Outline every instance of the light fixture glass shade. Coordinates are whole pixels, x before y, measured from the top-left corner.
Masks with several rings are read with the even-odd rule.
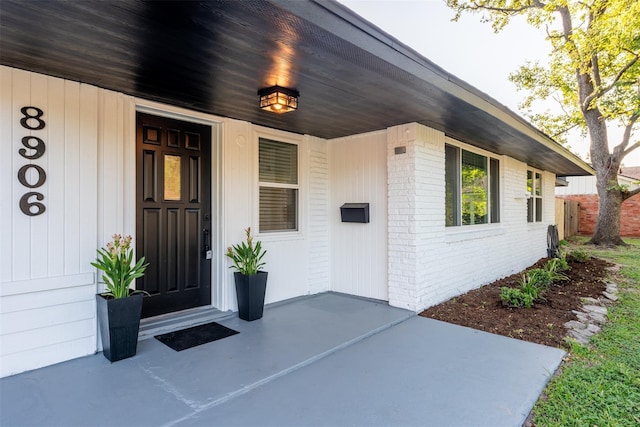
[[[274,86],[262,89],[257,92],[260,98],[260,108],[264,110],[279,113],[284,113],[296,110],[298,106],[298,102],[299,92],[295,90],[285,88],[278,86]]]

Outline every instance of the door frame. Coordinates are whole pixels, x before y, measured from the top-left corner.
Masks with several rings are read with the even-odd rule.
[[[211,247],[214,253],[211,264],[211,306],[223,311],[230,310],[227,303],[228,297],[228,291],[224,285],[224,273],[226,273],[226,267],[223,244],[224,234],[222,212],[222,176],[221,172],[222,158],[222,119],[185,109],[136,98],[134,102],[134,106],[129,113],[130,122],[128,128],[129,133],[126,159],[130,159],[125,173],[129,176],[124,182],[129,182],[128,191],[124,205],[132,236],[137,232],[136,215],[136,113],[139,112],[174,119],[206,125],[211,127],[211,236]]]

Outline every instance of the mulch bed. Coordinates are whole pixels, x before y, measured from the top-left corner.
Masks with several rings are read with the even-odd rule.
[[[500,300],[500,287],[518,287],[518,281],[523,273],[514,274],[430,308],[419,314],[422,316],[497,334],[555,347],[567,348],[565,337],[567,333],[564,324],[570,320],[577,319],[572,310],[579,310],[582,305],[581,298],[587,297],[598,298],[606,288],[605,279],[607,273],[606,268],[613,264],[593,257],[589,261],[582,263],[569,260],[571,269],[565,273],[570,279],[551,286],[545,294],[545,301],[536,302],[532,309],[505,307]],[[547,259],[542,259],[529,268],[541,267],[546,263]]]

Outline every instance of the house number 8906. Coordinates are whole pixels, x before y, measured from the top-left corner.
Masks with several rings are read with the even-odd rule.
[[[46,172],[41,166],[34,164],[28,164],[21,167],[18,172],[18,181],[24,186],[30,189],[41,187],[46,182]],[[45,212],[46,206],[40,201],[44,200],[44,196],[41,192],[29,191],[22,196],[19,203],[21,211],[26,215],[31,216],[36,216]],[[28,160],[33,160],[38,159],[44,155],[46,146],[45,142],[41,138],[34,136],[26,136],[21,139],[21,143],[26,148],[20,148],[18,152],[20,156]],[[39,108],[31,106],[21,107],[21,112],[23,116],[20,120],[21,127],[30,130],[40,130],[44,128],[46,123],[42,118],[44,112]],[[31,197],[35,197],[36,201],[30,201]],[[28,175],[29,170],[33,171]]]

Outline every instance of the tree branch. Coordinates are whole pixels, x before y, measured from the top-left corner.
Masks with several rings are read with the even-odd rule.
[[[630,61],[617,73],[612,82],[608,85],[600,88],[592,93],[591,95],[587,96],[582,106],[586,109],[590,104],[593,100],[600,97],[612,89],[615,85],[621,78],[624,73],[630,68],[640,59],[640,55],[636,54],[634,58]]]
[[[632,129],[635,123],[640,117],[640,110],[631,116],[629,122],[625,128],[623,135],[622,140],[618,145],[614,147],[611,156],[613,159],[617,159],[621,161],[623,158],[631,152],[640,147],[640,141],[633,144],[627,148],[630,140]]]
[[[465,10],[475,11],[484,10],[491,12],[498,12],[508,14],[516,14],[525,11],[529,9],[537,8],[542,9],[546,7],[546,3],[544,3],[538,0],[533,0],[531,4],[526,5],[516,8],[500,7],[477,4],[476,2],[472,2],[472,4],[466,5],[457,5],[453,6],[447,2],[450,7],[456,7],[458,11]]]
[[[596,87],[601,86],[601,79],[599,65],[598,56],[597,52],[594,52],[591,59],[591,64],[594,80]],[[594,13],[590,9],[589,5],[584,5],[590,11],[588,17],[587,32],[591,28],[594,17]]]
[[[622,152],[622,155],[623,157],[627,155],[636,149],[640,148],[640,141],[638,141],[630,146],[630,147]]]
[[[622,197],[623,201],[637,194],[640,194],[640,187],[636,188],[627,192],[622,193]]]
[[[621,153],[622,157],[626,156],[630,152],[634,150],[640,146],[640,140],[627,149],[627,144],[628,146],[630,140],[632,129],[635,123],[640,117],[640,111],[633,114],[630,118],[629,122],[625,128],[623,135],[622,141],[618,146],[614,148],[614,153],[620,148]]]
[[[600,87],[602,83],[601,79],[600,72],[598,57],[597,53],[594,53],[591,60],[594,79],[594,81],[596,85],[596,87]]]
[[[579,126],[580,125],[576,123],[559,131],[552,135],[550,137],[554,139],[560,135],[564,134],[573,129]]]

